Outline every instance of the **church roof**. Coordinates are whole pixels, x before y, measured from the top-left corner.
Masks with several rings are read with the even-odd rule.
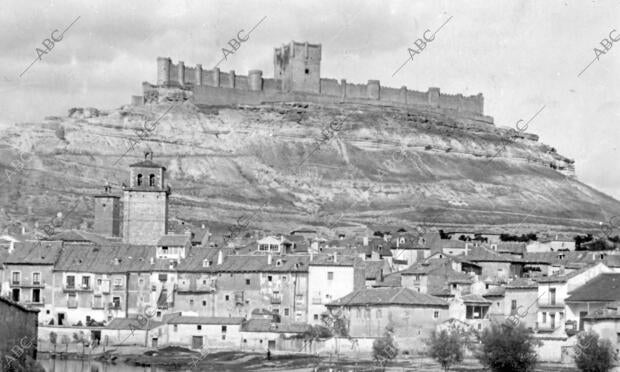
[[[128,167],[134,167],[153,168],[164,168],[162,169],[166,170],[166,168],[159,164],[155,163],[151,160],[148,159],[137,163],[132,164]]]

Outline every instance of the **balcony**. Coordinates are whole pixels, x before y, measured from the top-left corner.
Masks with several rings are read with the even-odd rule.
[[[271,304],[280,304],[282,303],[282,299],[281,296],[271,296]]]
[[[562,301],[558,301],[556,300],[552,301],[548,299],[546,299],[542,298],[538,300],[538,307],[541,308],[549,308],[562,309],[566,306],[565,305]]]
[[[63,287],[63,291],[66,292],[89,292],[94,291],[92,287],[88,285],[83,284],[75,286],[71,285],[66,285]]]
[[[121,305],[120,303],[110,302],[107,307],[108,310],[122,310]]]

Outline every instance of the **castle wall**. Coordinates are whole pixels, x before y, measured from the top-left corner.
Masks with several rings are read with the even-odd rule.
[[[205,104],[248,104],[296,99],[305,93],[311,95],[306,98],[311,102],[362,102],[368,104],[382,104],[421,108],[432,108],[436,110],[452,110],[467,116],[480,116],[482,122],[492,122],[492,118],[483,115],[484,102],[482,94],[474,96],[453,95],[441,93],[439,88],[430,88],[426,93],[403,88],[382,87],[378,80],[369,80],[367,84],[352,84],[343,79],[340,83],[335,79],[320,78],[320,46],[296,43],[292,43],[281,48],[277,48],[274,57],[274,68],[278,79],[266,79],[262,77],[262,71],[252,70],[246,76],[223,72],[216,68],[212,70],[203,70],[201,64],[194,67],[186,67],[182,61],[174,65],[169,58],[157,58],[158,87],[177,87],[182,86],[194,90],[194,102]],[[145,102],[149,102],[152,88],[144,87]],[[220,98],[217,92],[203,87],[211,87],[219,89]]]

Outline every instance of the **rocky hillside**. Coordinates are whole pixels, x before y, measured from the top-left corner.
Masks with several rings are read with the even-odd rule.
[[[128,165],[141,160],[146,149],[154,151],[154,160],[168,168],[168,182],[172,188],[170,216],[173,220],[207,224],[215,229],[234,222],[241,216],[250,216],[250,225],[286,231],[304,226],[356,228],[391,226],[408,228],[421,221],[444,227],[474,226],[508,231],[577,230],[597,227],[598,221],[620,214],[620,202],[568,176],[574,165],[549,146],[537,142],[536,136],[483,123],[477,123],[430,112],[354,105],[322,106],[299,103],[268,104],[248,107],[198,107],[187,102],[176,104],[150,104],[143,106],[129,106],[107,112],[90,109],[71,110],[67,117],[49,117],[40,123],[17,124],[1,132],[0,147],[3,191],[0,197],[0,223],[1,227],[49,222],[58,212],[69,213],[64,227],[90,227],[93,217],[91,195],[100,191],[107,181],[118,194],[128,175]],[[129,138],[138,142],[132,150]]]

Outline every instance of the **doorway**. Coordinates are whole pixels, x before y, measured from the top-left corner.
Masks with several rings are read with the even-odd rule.
[[[201,336],[193,336],[192,339],[192,348],[195,349],[202,349],[203,347],[203,337]]]
[[[65,315],[64,313],[58,313],[57,316],[58,324],[56,324],[60,326],[64,325]]]
[[[20,300],[20,290],[19,288],[16,288],[12,289],[12,300],[15,302],[19,302]]]

